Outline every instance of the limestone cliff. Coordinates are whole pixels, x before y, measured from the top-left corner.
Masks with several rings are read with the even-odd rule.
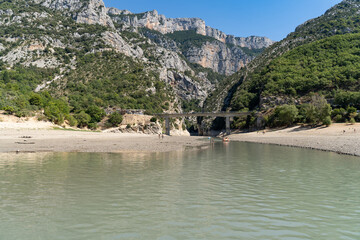
[[[72,16],[78,23],[95,24],[100,24],[106,26],[114,27],[113,23],[107,13],[107,9],[106,9],[103,0],[90,0],[86,1],[80,0],[31,0],[34,2],[43,6],[51,8],[56,10],[63,11],[68,11]]]
[[[194,30],[198,34],[215,38],[215,39],[224,43],[227,43],[242,47],[246,47],[250,49],[259,49],[267,47],[275,42],[265,37],[258,37],[254,36],[248,37],[236,37],[232,35],[228,35],[216,29],[206,26],[205,21],[199,18],[167,18],[163,15],[159,14],[156,10],[138,14],[134,14],[126,10],[118,10],[114,8],[108,8],[107,11],[117,23],[121,24],[123,29],[140,28],[146,28],[160,32],[163,34],[172,33],[178,31]]]
[[[159,14],[156,10],[138,14],[134,14],[126,10],[119,10],[115,8],[108,8],[107,12],[121,31],[139,32],[145,37],[150,39],[154,43],[171,51],[180,52],[186,57],[189,62],[198,64],[205,68],[209,68],[218,73],[225,75],[230,75],[238,71],[245,66],[259,53],[264,49],[275,42],[265,37],[258,37],[254,36],[248,37],[236,37],[231,35],[227,35],[219,30],[206,26],[205,21],[198,18],[167,18],[163,15]],[[148,28],[148,31],[143,30]]]
[[[226,75],[230,75],[238,71],[243,67],[249,63],[253,58],[253,57],[247,55],[239,48],[235,47],[229,47],[225,44],[221,42],[207,42],[199,48],[195,47],[189,48],[184,54],[187,59],[191,62],[199,64],[206,68],[210,68],[219,73]]]

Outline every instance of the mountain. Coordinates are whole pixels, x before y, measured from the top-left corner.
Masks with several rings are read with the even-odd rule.
[[[227,74],[231,74],[247,64],[268,45],[272,44],[271,40],[257,37],[241,38],[226,35],[217,30],[206,27],[204,21],[197,19],[168,19],[154,12],[135,15],[127,11],[106,8],[102,0],[9,0],[0,2],[0,108],[21,116],[26,116],[43,111],[46,117],[55,122],[61,123],[65,120],[83,126],[88,125],[96,129],[96,124],[105,116],[105,109],[143,109],[149,113],[168,111],[173,112],[196,110],[203,106],[203,102]],[[141,15],[155,16],[159,22],[164,21],[169,30],[138,24],[142,19]],[[174,126],[182,129],[182,122],[178,120]],[[128,23],[124,19],[129,19],[136,21]]]
[[[249,109],[267,109],[281,104],[306,102],[313,93],[322,93],[330,102],[343,91],[359,91],[359,73],[357,64],[359,48],[357,44],[360,30],[360,0],[345,0],[328,10],[322,16],[310,20],[299,26],[283,40],[274,44],[267,49],[243,69],[223,81],[223,88],[219,88],[207,99],[206,108],[211,110],[228,109],[236,110]]]
[[[275,42],[265,37],[259,37],[253,36],[245,38],[226,34],[216,29],[206,26],[205,21],[198,18],[167,18],[163,15],[158,14],[156,10],[143,13],[135,14],[128,11],[109,8],[108,12],[111,17],[119,29],[123,31],[131,31],[140,32],[145,36],[154,39],[158,42],[170,44],[171,50],[181,50],[181,53],[192,63],[198,64],[205,68],[209,68],[221,74],[230,75],[236,72],[246,65],[258,54],[267,47]],[[150,32],[142,29],[152,30]]]

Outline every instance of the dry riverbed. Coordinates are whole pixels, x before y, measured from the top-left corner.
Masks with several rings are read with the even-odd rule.
[[[273,144],[315,149],[340,153],[345,154],[360,156],[360,124],[348,125],[350,124],[334,124],[329,127],[310,128],[302,127],[296,127],[279,130],[269,130],[257,132],[233,134],[230,138],[233,141],[250,142],[268,144]]]

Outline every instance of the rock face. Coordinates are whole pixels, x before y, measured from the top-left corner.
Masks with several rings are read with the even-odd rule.
[[[174,19],[170,18],[167,18],[163,15],[158,14],[156,10],[145,12],[146,13],[134,14],[125,10],[121,11],[114,8],[108,8],[107,10],[110,15],[114,18],[116,22],[123,24],[124,29],[129,28],[141,28],[143,27],[160,32],[163,34],[171,33],[175,31],[179,31],[194,30],[199,34],[206,35],[206,30],[205,21],[198,18],[178,18]]]
[[[230,44],[241,47],[245,47],[251,49],[259,49],[266,48],[273,44],[275,42],[270,39],[265,37],[252,36],[248,37],[236,37],[232,35],[227,35],[221,31],[207,26],[206,29],[206,36],[209,36],[214,38],[224,43]]]
[[[235,46],[230,48],[225,44],[221,42],[211,42],[213,43],[206,42],[201,48],[193,47],[187,50],[184,54],[187,59],[191,62],[199,64],[206,68],[210,68],[219,73],[226,75],[230,75],[238,71],[243,67],[249,63],[253,58],[253,57],[247,55],[239,48]]]
[[[146,28],[158,31],[163,34],[172,33],[176,31],[182,31],[193,30],[200,35],[212,37],[221,42],[235,45],[241,47],[246,47],[250,49],[259,49],[267,47],[275,42],[265,37],[257,37],[253,36],[244,38],[236,37],[231,35],[227,35],[219,30],[206,26],[205,21],[198,18],[167,18],[163,15],[158,14],[156,10],[138,14],[134,14],[128,11],[124,10],[123,11],[112,8],[108,8],[108,13],[113,17],[115,21],[123,25],[123,29],[136,28]]]
[[[250,52],[254,50],[260,51],[273,44],[273,41],[265,37],[258,37],[254,36],[248,37],[236,37],[231,35],[227,35],[219,30],[206,26],[205,21],[198,18],[167,18],[163,15],[159,14],[156,10],[138,14],[134,14],[126,10],[119,10],[115,8],[108,8],[107,11],[113,20],[121,30],[140,32],[154,43],[171,51],[180,52],[192,63],[198,64],[205,68],[209,68],[218,73],[225,75],[230,75],[238,71],[252,60],[257,55]],[[185,48],[183,42],[178,42],[166,37],[169,33],[191,31],[206,38],[201,46],[198,44],[186,44]],[[143,29],[156,30],[154,31],[144,31]],[[244,48],[248,49],[248,52],[246,53]]]
[[[68,11],[72,16],[78,23],[95,24],[100,24],[106,26],[114,27],[113,23],[111,19],[107,14],[107,10],[102,0],[89,0],[84,2],[83,0],[31,0],[34,2],[53,9],[63,11]]]

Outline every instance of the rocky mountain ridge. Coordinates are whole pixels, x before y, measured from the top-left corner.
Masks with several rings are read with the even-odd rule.
[[[55,10],[62,11],[68,11],[72,16],[78,23],[94,24],[98,24],[114,28],[113,22],[107,14],[107,11],[104,2],[101,0],[86,0],[88,1],[80,0],[30,0],[35,3]]]
[[[249,63],[261,51],[275,42],[265,37],[258,37],[254,36],[248,37],[236,37],[231,35],[227,35],[219,30],[206,26],[205,21],[199,18],[167,18],[163,15],[159,14],[156,10],[138,14],[134,14],[126,10],[119,10],[115,8],[107,8],[108,13],[117,27],[122,31],[138,32],[150,39],[171,51],[179,51],[186,57],[189,62],[198,64],[205,68],[209,68],[218,73],[225,75],[230,75],[238,71]],[[144,32],[143,28],[149,30]]]
[[[163,15],[159,14],[156,10],[150,11],[144,13],[134,14],[126,10],[119,10],[115,8],[108,8],[107,11],[117,23],[121,24],[123,29],[140,28],[146,28],[160,32],[164,34],[172,33],[178,31],[194,30],[198,34],[211,37],[221,42],[228,44],[232,44],[236,46],[249,48],[250,49],[259,49],[268,47],[274,43],[271,39],[264,37],[251,36],[249,37],[236,37],[232,35],[228,35],[219,30],[206,26],[205,21],[199,18],[167,18]]]
[[[79,63],[88,55],[112,52],[118,54],[121,61],[125,61],[121,55],[125,55],[141,66],[141,71],[147,74],[157,76],[150,78],[154,85],[157,81],[165,82],[165,87],[160,90],[152,86],[145,87],[152,94],[157,94],[166,88],[166,94],[171,99],[164,108],[170,111],[181,110],[182,101],[191,101],[196,99],[200,105],[202,104],[221,76],[217,79],[209,80],[209,74],[216,74],[211,71],[204,69],[194,69],[180,53],[168,49],[154,43],[149,39],[140,35],[124,31],[120,31],[115,26],[104,10],[104,3],[100,0],[33,0],[29,2],[21,0],[14,0],[7,3],[0,3],[0,66],[4,66],[8,69],[13,69],[17,66],[26,67],[35,67],[41,69],[51,69],[58,73],[50,79],[42,79],[43,83],[39,84],[35,89],[39,92],[51,89],[62,92],[67,88],[66,81],[67,76],[79,70]],[[130,72],[133,65],[124,65]],[[107,78],[108,72],[99,78]],[[140,90],[144,86],[138,86]],[[137,99],[142,95],[136,95]],[[128,90],[130,95],[132,90]]]

